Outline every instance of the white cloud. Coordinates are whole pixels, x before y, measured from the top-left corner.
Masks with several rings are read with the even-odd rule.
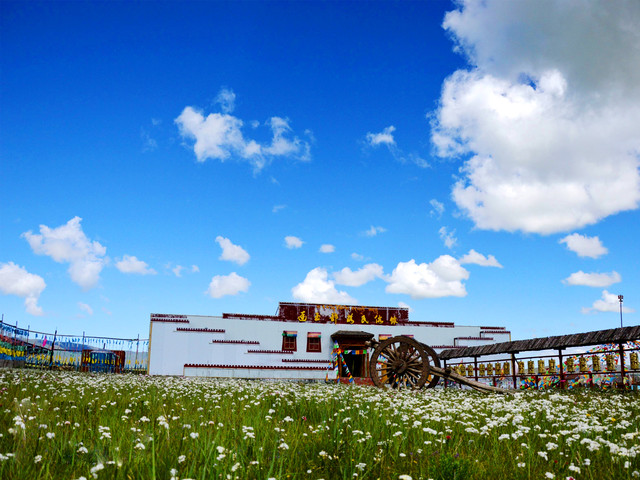
[[[116,262],[115,266],[120,272],[128,274],[139,274],[141,275],[156,274],[155,270],[149,267],[147,263],[138,259],[134,256],[124,255],[122,259]]]
[[[273,137],[270,145],[263,148],[264,152],[272,156],[279,156],[296,157],[300,160],[306,161],[310,160],[310,144],[301,140],[297,137],[289,138],[286,135],[292,131],[289,125],[289,119],[277,117],[272,117],[268,123],[273,133]]]
[[[175,267],[171,269],[175,276],[179,278],[182,276],[182,273],[181,273],[184,268],[184,267],[180,265],[176,265]]]
[[[546,2],[544,10],[535,2],[481,2],[461,1],[459,9],[448,13],[443,24],[456,42],[458,50],[469,59],[470,69],[457,71],[444,82],[439,108],[433,120],[432,140],[438,154],[445,157],[471,154],[461,170],[463,177],[453,188],[453,200],[480,228],[550,234],[593,224],[614,213],[637,208],[640,201],[639,155],[640,141],[636,125],[640,124],[640,51],[636,26],[640,21],[640,4],[633,2],[611,5],[603,2],[569,3],[562,1]]]
[[[366,135],[366,144],[371,147],[385,146],[396,160],[402,162],[412,162],[419,166],[424,168],[429,166],[428,162],[415,153],[406,153],[397,146],[392,133],[397,129],[392,125],[383,129],[383,131],[379,133],[374,133],[368,132]]]
[[[374,226],[372,225],[367,231],[363,232],[365,236],[372,237],[378,235],[379,233],[383,233],[387,231],[386,228],[379,226]]]
[[[593,303],[592,307],[588,307],[582,308],[582,313],[586,314],[594,312],[620,312],[620,303],[618,297],[618,295],[609,293],[607,290],[603,290],[601,299],[597,300]],[[636,310],[623,306],[622,313],[632,313]]]
[[[299,238],[294,236],[286,236],[285,239],[285,244],[288,249],[296,249],[301,248],[304,242]]]
[[[272,138],[269,144],[261,144],[254,140],[246,139],[242,133],[243,121],[229,113],[233,110],[235,95],[231,90],[222,89],[217,98],[217,102],[221,104],[222,113],[210,113],[205,117],[200,111],[188,105],[175,120],[181,135],[185,138],[195,141],[193,147],[197,160],[201,163],[210,158],[223,161],[233,157],[250,163],[256,172],[261,170],[268,162],[277,157],[285,157],[306,161],[310,160],[310,144],[292,134],[288,119],[272,116],[266,124],[271,129]]]
[[[87,304],[82,302],[78,302],[78,305],[79,309],[85,312],[89,315],[93,315],[93,309]]]
[[[200,271],[199,267],[196,265],[192,265],[191,267],[191,271],[192,273],[196,273]]]
[[[379,133],[367,133],[366,136],[367,141],[371,146],[386,145],[395,145],[395,141],[393,135],[396,128],[392,125],[383,129],[383,131]]]
[[[447,227],[444,226],[439,229],[439,235],[445,246],[450,249],[457,244],[457,239],[455,236],[455,229],[451,231],[448,231]]]
[[[372,281],[376,278],[383,278],[383,267],[375,263],[371,263],[364,266],[358,270],[354,271],[346,267],[340,271],[333,274],[336,284],[354,287],[358,287]]]
[[[234,262],[239,265],[243,265],[250,259],[250,255],[242,247],[233,244],[230,240],[221,236],[217,236],[216,241],[222,249],[222,253],[219,259]]]
[[[84,233],[80,224],[82,219],[76,216],[64,225],[52,229],[45,225],[40,225],[40,234],[34,234],[30,231],[23,233],[23,237],[27,240],[33,251],[37,254],[50,256],[56,262],[70,264],[68,271],[73,281],[84,289],[93,288],[98,283],[100,274],[106,263],[106,248],[96,241],[90,241]]]
[[[235,108],[235,104],[236,94],[230,89],[226,88],[222,88],[219,92],[215,100],[215,102],[219,104],[221,109],[223,113],[229,114],[233,112]]]
[[[322,244],[319,250],[322,253],[333,253],[335,250],[335,246],[330,244]]]
[[[251,284],[249,280],[239,275],[235,272],[233,272],[229,275],[225,276],[220,275],[212,277],[209,287],[206,293],[213,298],[219,298],[230,295],[236,295],[242,292],[247,292]]]
[[[37,303],[40,295],[46,286],[44,279],[38,275],[30,273],[24,268],[12,262],[0,263],[0,292],[6,295],[14,295],[25,299],[24,302],[27,313],[36,316],[44,315],[42,309]]]
[[[431,206],[430,215],[435,217],[440,218],[444,212],[445,208],[443,203],[440,202],[435,199],[433,199],[429,202]]]
[[[565,237],[558,242],[561,243],[565,243],[568,249],[576,253],[578,256],[583,257],[598,258],[608,253],[608,249],[602,245],[599,237],[588,237],[575,233]]]
[[[385,291],[389,293],[407,294],[416,299],[425,298],[437,298],[451,296],[464,297],[467,293],[463,281],[469,278],[469,272],[461,266],[456,259],[448,255],[442,255],[429,264],[424,263],[418,264],[412,259],[408,262],[400,262],[387,280],[388,284]]]
[[[502,268],[502,266],[492,254],[486,257],[473,249],[472,248],[469,252],[459,259],[459,264],[476,264],[481,266],[490,267],[495,267]]]
[[[272,209],[272,213],[277,213],[287,207],[285,206],[287,205],[275,205]]]
[[[586,273],[582,271],[574,272],[562,282],[569,285],[597,287],[601,288],[610,286],[612,284],[621,282],[622,278],[618,273],[614,271],[610,273]]]
[[[355,304],[358,302],[345,292],[336,290],[334,281],[329,280],[327,270],[321,267],[317,267],[309,272],[306,276],[304,281],[292,288],[292,294],[294,298],[303,302],[318,303],[341,304]]]

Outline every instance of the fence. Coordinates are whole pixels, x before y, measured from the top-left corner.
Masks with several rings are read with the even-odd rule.
[[[75,335],[42,332],[20,328],[0,321],[0,367],[70,370],[114,373],[129,372],[146,373],[148,358],[148,339],[131,339],[99,336]]]
[[[551,388],[570,389],[578,387],[597,388],[609,388],[614,387],[640,389],[640,364],[639,360],[640,348],[640,327],[625,327],[622,328],[559,337],[551,337],[475,347],[466,347],[443,351],[440,355],[445,364],[460,374],[488,384],[505,388],[526,389],[547,389]],[[601,344],[595,340],[604,340]]]

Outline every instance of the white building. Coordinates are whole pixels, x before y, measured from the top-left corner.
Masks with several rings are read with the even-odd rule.
[[[406,335],[430,346],[438,352],[446,348],[510,341],[510,332],[503,327],[479,326],[460,326],[450,322],[422,322],[409,320],[409,312],[407,308],[307,304],[280,302],[277,315],[225,314],[218,316],[151,314],[148,370],[150,375],[163,375],[324,380],[328,374],[335,379],[334,369],[329,369],[336,344],[343,352],[343,357],[353,377],[368,377],[368,361],[371,351],[366,349],[365,342],[371,339],[382,340],[391,336]],[[340,365],[337,375],[346,376],[346,370]]]

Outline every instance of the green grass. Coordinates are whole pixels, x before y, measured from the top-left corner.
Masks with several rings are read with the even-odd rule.
[[[136,375],[96,375],[75,373],[8,370],[0,372],[0,479],[17,479],[186,479],[392,479],[403,478],[444,480],[453,479],[527,479],[532,478],[619,479],[640,477],[640,397],[634,392],[520,392],[510,395],[490,395],[456,389],[392,392],[371,387],[147,377]]]

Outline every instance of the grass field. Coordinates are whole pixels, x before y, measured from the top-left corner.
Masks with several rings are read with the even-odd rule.
[[[368,387],[173,378],[153,378],[137,375],[113,375],[7,370],[0,372],[0,478],[5,479],[235,479],[524,479],[613,479],[640,478],[640,396],[631,392],[520,392],[509,395],[482,394],[458,389],[392,392]]]

